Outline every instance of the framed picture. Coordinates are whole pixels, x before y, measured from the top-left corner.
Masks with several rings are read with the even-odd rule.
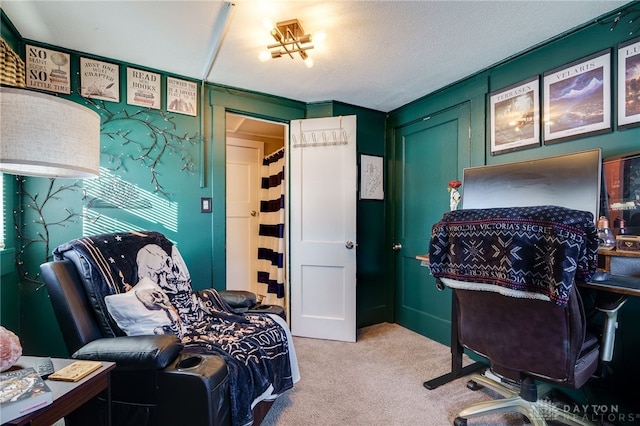
[[[384,195],[383,161],[383,157],[377,156],[365,155],[361,155],[360,174],[360,199],[384,200]]]
[[[640,125],[640,37],[618,45],[618,93],[617,124],[620,129],[638,126]]]
[[[32,45],[26,45],[26,59],[25,63],[26,71],[26,87],[66,94],[71,94],[70,73],[70,54],[60,52]]]
[[[491,93],[490,97],[491,139],[491,154],[493,155],[540,145],[540,76],[532,78]]]
[[[128,67],[127,70],[127,104],[156,109],[161,109],[161,78],[160,74],[150,72]]]
[[[118,65],[92,59],[80,57],[81,96],[85,97],[114,102],[120,102],[119,69]]]
[[[545,145],[594,134],[605,133],[611,131],[611,50],[607,49],[544,74],[544,90],[543,95],[544,113],[543,117]]]
[[[198,92],[196,83],[169,77],[167,77],[166,95],[167,103],[167,111],[179,113],[193,116],[197,116],[197,106]]]

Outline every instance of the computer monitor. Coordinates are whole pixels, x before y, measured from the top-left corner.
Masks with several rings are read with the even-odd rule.
[[[466,168],[463,175],[462,208],[469,209],[503,207],[520,207],[544,205],[555,205],[578,210],[591,211],[596,221],[599,216],[602,162],[600,149],[585,151],[537,159],[493,165]]]

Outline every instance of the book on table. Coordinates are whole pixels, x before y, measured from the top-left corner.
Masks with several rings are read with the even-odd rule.
[[[53,399],[52,392],[45,382],[38,374],[33,367],[26,368],[0,373],[0,424],[7,422],[35,411],[52,403]]]

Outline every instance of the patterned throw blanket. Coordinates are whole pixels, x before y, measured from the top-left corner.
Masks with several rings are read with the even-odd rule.
[[[81,238],[62,245],[54,250],[54,258],[58,260],[66,258],[79,257],[87,292],[98,317],[103,319],[101,325],[105,334],[113,336],[125,334],[107,310],[104,297],[132,290],[142,279],[149,278],[161,288],[171,303],[155,306],[167,307],[167,318],[174,318],[169,324],[156,328],[154,332],[167,332],[177,334],[190,352],[221,355],[227,363],[230,377],[230,401],[233,425],[247,425],[253,422],[252,409],[254,404],[266,397],[274,397],[291,388],[298,375],[297,370],[292,374],[288,335],[282,326],[269,315],[259,314],[236,314],[224,301],[214,289],[193,292],[188,270],[177,248],[161,234],[156,232],[107,234]]]
[[[437,278],[449,278],[447,285],[458,288],[493,291],[511,296],[548,300],[565,307],[574,281],[588,281],[595,271],[597,264],[597,237],[592,213],[555,206],[459,210],[446,213],[440,222],[433,226],[429,251],[431,274]]]

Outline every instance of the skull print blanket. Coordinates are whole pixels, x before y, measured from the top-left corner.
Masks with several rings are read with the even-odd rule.
[[[247,425],[253,423],[252,409],[261,399],[270,399],[291,388],[300,377],[289,330],[281,318],[265,314],[238,314],[229,307],[214,289],[193,292],[188,270],[176,246],[160,233],[148,231],[98,235],[74,240],[57,247],[53,252],[56,260],[69,259],[82,268],[81,273],[90,300],[105,336],[170,333],[176,334],[190,352],[217,354],[226,360],[230,377],[230,401],[233,425]],[[119,300],[133,293],[137,297]],[[118,309],[124,302],[124,309]],[[143,313],[138,317],[135,312]],[[150,321],[149,327],[143,326]]]
[[[597,236],[592,213],[555,206],[524,207],[456,210],[446,213],[440,221],[433,226],[429,251],[429,261],[432,276],[443,280],[450,287],[473,290],[492,291],[514,297],[532,298],[549,301],[565,307],[574,281],[588,281],[595,271],[597,264]]]

